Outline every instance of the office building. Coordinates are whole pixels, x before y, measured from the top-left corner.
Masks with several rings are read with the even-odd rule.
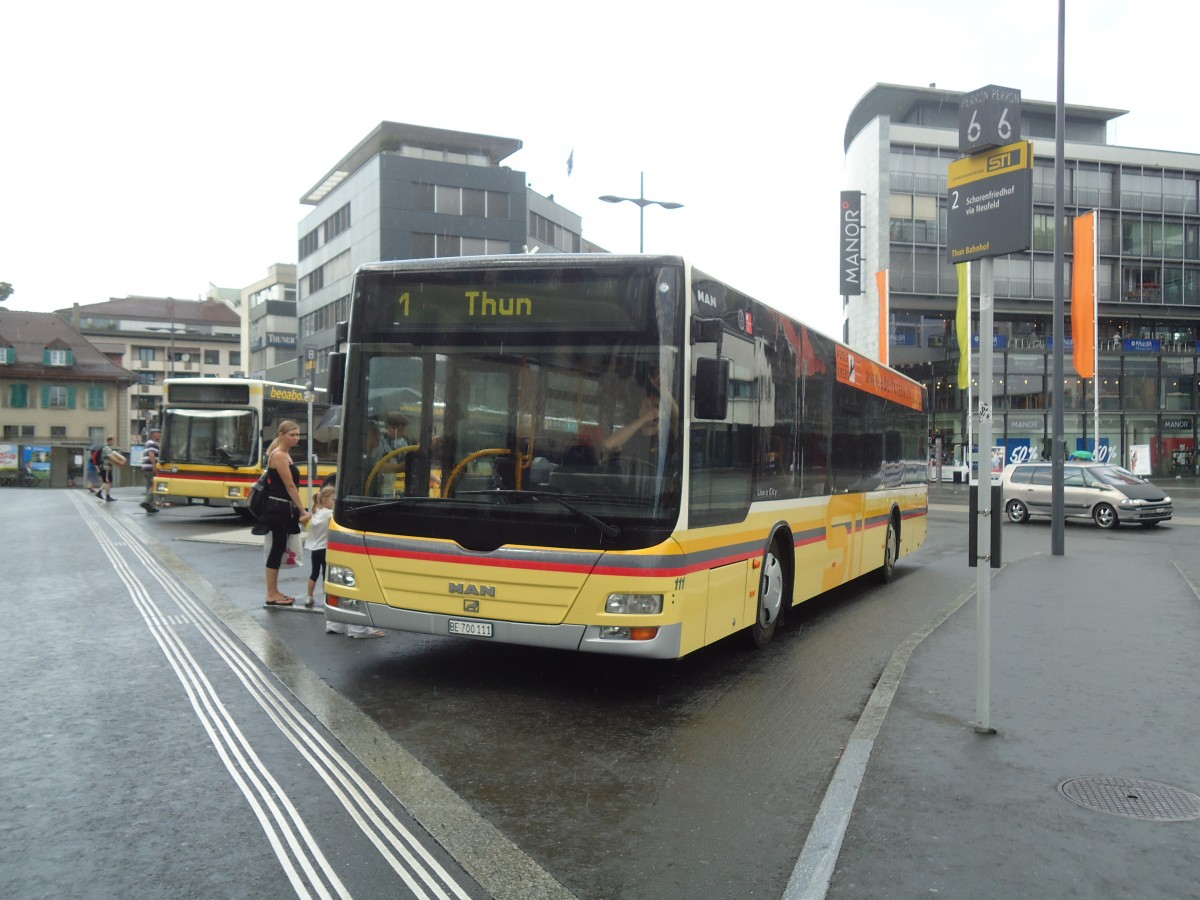
[[[1063,396],[1064,434],[1068,451],[1090,446],[1096,432],[1093,391],[1099,390],[1101,450],[1128,464],[1133,447],[1149,447],[1155,476],[1196,471],[1198,338],[1200,334],[1200,153],[1123,147],[1107,143],[1108,126],[1124,110],[1067,105],[1064,163],[1065,337],[1070,339],[1069,300],[1074,216],[1097,209],[1099,365],[1096,380],[1079,378],[1065,347]],[[859,350],[878,357],[881,329],[875,272],[888,270],[888,353],[891,364],[928,385],[931,430],[941,435],[947,448],[960,446],[966,433],[965,392],[956,387],[959,352],[955,335],[956,270],[946,258],[948,164],[958,159],[960,91],[878,84],[867,92],[850,113],[846,129],[844,190],[861,192],[861,293],[846,292],[845,338]],[[996,442],[1012,454],[1051,452],[1054,265],[1055,103],[1022,98],[1021,137],[1034,143],[1031,250],[995,258],[994,423]],[[978,263],[972,266],[972,295],[978,308]]]
[[[335,322],[347,319],[352,275],[359,265],[382,260],[528,252],[580,252],[590,249],[582,239],[580,217],[527,187],[525,174],[500,164],[523,146],[519,140],[382,121],[300,199],[314,209],[300,222],[297,273],[297,351],[316,350],[315,385],[325,385],[327,353],[333,349]],[[292,364],[277,368],[269,377],[296,379]]]
[[[242,317],[242,357],[246,373],[250,378],[267,378],[270,371],[288,371],[287,364],[292,367],[286,380],[294,380],[295,375],[297,310],[296,301],[296,264],[275,263],[269,267],[267,276],[241,290],[240,312]]]

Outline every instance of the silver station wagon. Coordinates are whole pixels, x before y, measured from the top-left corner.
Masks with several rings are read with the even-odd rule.
[[[1148,527],[1170,519],[1173,511],[1171,499],[1160,488],[1118,466],[1088,462],[1066,461],[1064,465],[1064,509],[1066,518],[1091,518],[1100,528],[1111,529],[1123,522],[1136,522]],[[1012,523],[1024,523],[1033,515],[1051,516],[1052,462],[1010,464],[1006,467],[1001,478],[1005,514]]]

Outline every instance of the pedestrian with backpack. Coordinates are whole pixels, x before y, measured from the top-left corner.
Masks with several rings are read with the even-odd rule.
[[[109,502],[116,501],[111,495],[113,480],[113,463],[112,455],[115,451],[115,437],[107,436],[105,445],[99,449],[99,469],[101,482],[97,495],[97,499]]]
[[[266,606],[292,606],[296,598],[283,594],[278,587],[279,570],[286,551],[289,535],[300,533],[300,525],[310,522],[311,514],[305,507],[298,490],[299,471],[289,455],[300,441],[301,431],[298,422],[284,419],[279,425],[276,436],[267,450],[266,508],[251,533],[271,535],[271,541],[265,566]]]
[[[155,504],[154,481],[157,464],[160,452],[160,443],[161,429],[157,427],[150,428],[148,437],[143,446],[143,452],[141,465],[146,487],[145,496],[140,505],[148,514],[154,514],[159,511]]]
[[[85,459],[84,472],[86,485],[89,491],[93,494],[97,492],[101,477],[101,462],[100,457],[102,444],[90,449]]]

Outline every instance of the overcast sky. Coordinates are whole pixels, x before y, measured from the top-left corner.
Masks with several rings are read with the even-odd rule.
[[[295,261],[302,195],[381,120],[506,136],[525,144],[506,164],[527,174],[527,183],[583,217],[583,235],[613,252],[638,249],[638,207],[598,202],[601,193],[637,197],[639,172],[645,170],[645,197],[684,203],[682,210],[646,209],[646,251],[689,254],[707,271],[835,336],[840,334],[836,220],[846,120],[852,107],[876,82],[927,85],[966,91],[991,83],[1018,88],[1027,100],[1056,100],[1057,0],[1010,0],[1002,4],[938,0],[810,4],[646,0],[583,4],[529,0],[517,3],[224,0],[61,2],[0,4],[0,169],[5,180],[0,228],[0,279],[15,287],[8,308],[45,311],[130,295],[199,297],[211,283],[238,289],[265,276],[270,263]],[[1109,127],[1111,144],[1200,152],[1194,105],[1195,39],[1200,13],[1186,1],[1070,0],[1067,4],[1066,102],[1131,110]],[[566,159],[574,149],[574,174],[567,176]]]

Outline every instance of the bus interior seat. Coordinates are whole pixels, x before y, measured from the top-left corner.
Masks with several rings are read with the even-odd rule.
[[[530,465],[529,472],[529,484],[544,487],[549,485],[552,473],[559,467],[543,455],[539,455],[534,457]]]

